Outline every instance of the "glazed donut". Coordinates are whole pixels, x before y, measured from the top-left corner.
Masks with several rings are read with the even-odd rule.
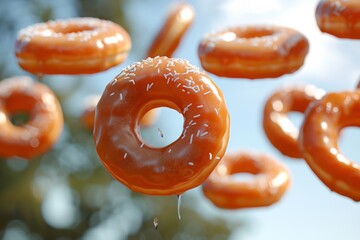
[[[125,60],[131,47],[131,41],[127,32],[120,26],[112,22],[93,18],[74,18],[72,19],[52,21],[44,23],[39,23],[28,27],[20,31],[17,37],[15,50],[19,65],[25,70],[34,74],[88,74],[100,72],[119,64]]]
[[[99,95],[93,95],[88,98],[86,102],[83,110],[81,116],[81,121],[85,128],[92,132],[93,131],[95,115],[96,106],[101,96]],[[142,127],[149,127],[153,125],[157,119],[159,110],[155,109],[152,109],[146,113],[145,114],[140,120],[139,125]]]
[[[242,152],[236,152],[232,153],[227,153],[220,162],[210,176],[202,185],[203,194],[217,207],[227,209],[234,209],[267,206],[271,205],[280,200],[290,185],[290,176],[288,170],[279,162],[267,155]],[[246,181],[236,180],[232,175],[238,173],[249,173],[254,174],[253,180]]]
[[[303,86],[291,86],[285,87],[274,92],[267,100],[264,107],[263,116],[263,128],[267,137],[274,147],[278,149],[283,154],[289,157],[296,158],[302,158],[302,154],[298,147],[298,139],[299,129],[289,120],[288,113],[292,111],[304,113],[308,106],[312,101],[320,99],[325,93],[325,91],[312,85],[305,85]]]
[[[195,15],[194,9],[190,4],[180,3],[172,8],[164,24],[159,32],[154,39],[148,51],[147,56],[149,57],[164,56],[171,57],[174,52],[178,46],[184,34],[188,30],[194,19]]]
[[[342,38],[356,39],[360,39],[360,0],[322,0],[318,3],[315,14],[318,26],[322,32],[328,33],[337,37]]]
[[[341,131],[344,127],[355,126],[360,127],[360,91],[348,92],[344,92],[330,93],[324,96],[321,100],[313,102],[306,111],[305,116],[299,136],[299,145],[304,158],[310,167],[323,183],[333,191],[350,198],[356,201],[360,201],[360,165],[351,161],[342,154],[338,146],[338,138]]]
[[[275,78],[296,71],[303,65],[305,57],[308,53],[309,45],[308,41],[304,35],[297,31],[289,28],[274,26],[260,26],[255,25],[251,26],[244,26],[230,28],[206,35],[201,41],[198,48],[198,54],[202,67],[207,71],[221,77],[254,79],[269,78]]]
[[[154,57],[135,63],[126,68],[108,84],[96,108],[94,131],[94,139],[98,155],[106,168],[116,179],[131,189],[141,193],[153,195],[173,195],[182,193],[201,184],[210,174],[224,154],[227,145],[229,134],[229,117],[226,105],[221,91],[206,74],[185,60],[162,57]],[[176,110],[184,116],[184,128],[179,139],[164,147],[158,148],[151,147],[143,141],[139,132],[138,122],[147,111],[159,107],[166,107]]]
[[[54,94],[49,88],[42,84],[34,81],[28,77],[14,77],[5,79],[0,82],[0,156],[6,158],[16,156],[29,159],[44,153],[50,149],[58,139],[61,133],[63,125],[63,117],[60,105]],[[17,126],[12,123],[11,118],[18,113],[26,113],[29,118],[23,125]]]

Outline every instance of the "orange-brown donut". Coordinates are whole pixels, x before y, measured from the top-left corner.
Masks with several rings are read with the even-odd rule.
[[[185,33],[189,28],[194,20],[195,14],[193,7],[191,5],[184,3],[180,3],[172,8],[164,24],[159,32],[154,39],[148,51],[147,56],[149,57],[164,56],[171,57],[174,52],[178,46],[182,38]]]
[[[353,162],[343,155],[339,148],[338,143],[339,134],[343,128],[351,126],[360,127],[360,91],[348,92],[344,92],[330,93],[324,96],[321,100],[313,102],[305,113],[305,117],[302,126],[299,137],[299,145],[304,158],[310,167],[323,183],[333,191],[350,198],[356,201],[360,201],[360,164]]]
[[[309,43],[305,36],[296,30],[284,27],[275,26],[271,26],[249,25],[251,26],[242,26],[229,28],[208,34],[201,41],[198,48],[198,53],[202,67],[207,71],[221,77],[254,79],[267,78],[275,78],[298,70],[303,64],[309,48]]]
[[[360,39],[360,0],[321,0],[318,4],[315,12],[317,24],[322,32],[325,32],[340,38]]]
[[[226,105],[221,91],[206,74],[185,60],[162,57],[154,57],[135,63],[126,68],[108,84],[96,108],[94,130],[94,139],[98,155],[106,168],[116,179],[135,191],[146,194],[157,195],[173,195],[182,193],[201,184],[209,175],[223,155],[227,145],[229,134],[229,117]],[[158,107],[169,107],[181,113],[184,118],[184,127],[180,137],[172,143],[159,149],[146,145],[140,135],[138,123],[144,114],[150,110]]]
[[[36,74],[87,74],[100,72],[119,64],[125,60],[131,47],[131,41],[127,32],[120,26],[112,22],[93,18],[72,18],[74,19],[59,20],[36,24],[21,30],[17,37],[15,51],[19,65],[26,71]]]
[[[302,86],[287,86],[274,92],[267,100],[264,107],[263,116],[263,125],[264,131],[269,140],[272,144],[275,147],[283,154],[289,157],[296,158],[302,158],[302,154],[299,149],[298,144],[298,139],[299,129],[289,120],[288,113],[293,111],[297,112],[304,113],[307,108],[312,101],[320,99],[325,93],[325,91],[312,85],[304,85]]]
[[[290,176],[288,170],[279,162],[267,155],[242,152],[235,152],[233,153],[227,153],[220,162],[208,179],[202,185],[202,189],[206,197],[215,205],[220,208],[232,209],[258,207],[271,205],[280,200],[290,185]],[[254,174],[253,180],[243,181],[235,179],[232,175],[238,173],[249,173]]]
[[[49,88],[42,84],[34,81],[28,77],[14,77],[5,79],[0,82],[0,156],[5,157],[11,157],[16,156],[29,159],[44,153],[50,149],[58,139],[62,130],[63,124],[63,117],[60,105],[54,94]],[[24,124],[20,126],[14,125],[11,121],[11,117],[18,113],[26,113],[29,117],[28,121]]]
[[[83,111],[81,115],[81,119],[82,123],[88,130],[92,132],[93,130],[94,125],[95,115],[96,106],[101,96],[102,95],[92,95],[85,104]],[[145,113],[145,114],[142,118],[139,123],[141,127],[149,127],[154,124],[157,118],[159,113],[158,109],[151,109],[149,112]]]

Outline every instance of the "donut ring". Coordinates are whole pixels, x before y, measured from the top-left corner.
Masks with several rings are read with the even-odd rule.
[[[294,111],[304,113],[308,106],[312,101],[320,99],[325,94],[325,90],[319,89],[312,85],[306,85],[304,86],[299,86],[285,87],[273,93],[266,102],[263,113],[263,127],[264,131],[272,145],[276,148],[283,154],[289,157],[296,158],[303,158],[302,154],[299,149],[298,144],[299,129],[289,120],[288,112]]]
[[[89,98],[84,107],[83,111],[81,115],[81,121],[85,128],[92,132],[94,127],[95,115],[96,106],[101,96],[99,95],[94,95]],[[139,123],[141,127],[149,127],[154,124],[158,116],[158,112],[160,112],[156,109],[152,109],[146,113],[142,118]]]
[[[0,82],[0,156],[7,158],[8,157],[18,156],[26,159],[30,159],[36,156],[44,153],[50,149],[58,139],[61,133],[63,125],[63,117],[60,105],[53,93],[49,88],[42,84],[34,81],[28,77],[13,77],[5,79]],[[10,121],[11,116],[23,112],[29,114],[29,120],[24,124],[20,126],[15,125]]]
[[[304,35],[297,31],[289,28],[273,26],[244,26],[230,28],[209,34],[203,38],[198,47],[198,54],[202,67],[207,71],[221,77],[254,79],[267,78],[275,78],[296,71],[303,65],[305,57],[308,53],[309,45],[308,41]]]
[[[148,57],[164,56],[171,57],[174,52],[178,46],[182,38],[185,33],[189,28],[194,20],[195,14],[193,7],[190,4],[180,3],[172,8],[164,24],[158,34],[157,34],[150,47],[147,54]]]
[[[346,92],[330,93],[326,95],[320,100],[312,103],[306,112],[299,137],[299,145],[304,158],[310,167],[323,183],[333,191],[350,198],[356,201],[360,201],[360,165],[351,161],[342,154],[338,146],[338,138],[341,130],[346,127],[353,126],[360,127],[360,91]]]
[[[223,155],[229,138],[229,116],[221,91],[204,72],[193,66],[187,60],[162,57],[154,57],[131,65],[125,69],[112,81],[108,84],[96,108],[94,134],[94,139],[98,154],[106,169],[119,181],[131,189],[141,193],[153,195],[169,195],[180,194],[201,184],[209,175]],[[138,122],[145,113],[156,107],[168,107],[178,111],[184,118],[184,128],[180,137],[172,143],[162,148],[154,148],[145,144],[140,136]]]
[[[20,31],[17,37],[15,50],[19,65],[25,70],[34,74],[88,74],[100,72],[119,64],[125,60],[131,47],[131,41],[127,32],[120,26],[112,22],[93,18],[74,18],[72,19],[52,21],[44,23],[39,23],[28,27]]]
[[[318,3],[315,14],[318,26],[322,32],[328,33],[337,37],[342,38],[356,39],[360,39],[360,2],[357,0],[323,0]]]
[[[258,207],[271,205],[280,200],[290,185],[290,176],[288,170],[279,162],[267,155],[261,154],[255,154],[243,152],[237,152],[233,153],[227,153],[210,176],[202,185],[203,194],[215,205],[220,208],[232,209]],[[253,181],[238,181],[231,176],[232,174],[244,172],[255,174]]]

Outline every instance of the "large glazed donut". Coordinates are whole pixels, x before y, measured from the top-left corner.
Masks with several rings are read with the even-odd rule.
[[[124,61],[131,47],[131,41],[127,32],[120,26],[112,22],[93,18],[75,18],[73,19],[60,20],[37,24],[28,27],[20,31],[17,37],[15,50],[19,65],[27,71],[36,74],[89,74],[103,71]]]
[[[306,113],[299,137],[299,144],[304,158],[310,167],[323,183],[327,185],[331,190],[348,197],[356,201],[360,201],[360,164],[353,162],[343,155],[339,148],[338,143],[339,134],[343,128],[351,126],[360,127],[360,91],[346,92],[330,93],[326,95],[320,100],[312,103]]]
[[[319,27],[322,32],[325,32],[341,38],[360,39],[360,0],[321,0],[318,4],[316,10],[316,20]]]
[[[298,144],[299,129],[290,121],[288,114],[290,112],[297,112],[304,113],[311,102],[320,99],[325,93],[325,91],[312,85],[304,85],[302,86],[288,86],[276,91],[270,96],[266,102],[263,113],[263,126],[265,133],[272,144],[275,147],[283,154],[293,158],[303,158],[302,154],[299,149]]]
[[[95,115],[94,138],[98,155],[109,172],[118,180],[133,190],[141,193],[155,195],[167,195],[180,194],[201,184],[210,174],[224,154],[229,135],[229,116],[221,91],[204,72],[193,66],[187,60],[162,57],[154,57],[132,64],[124,70],[108,84],[97,106]],[[159,107],[169,107],[181,113],[184,118],[184,127],[180,137],[172,143],[164,147],[155,148],[145,144],[139,132],[138,122],[147,111]]]
[[[190,26],[194,19],[195,15],[194,9],[190,4],[180,3],[172,8],[164,24],[158,34],[157,34],[150,47],[147,54],[148,57],[164,56],[171,57],[174,52],[178,46],[183,36]]]
[[[296,30],[284,27],[270,26],[250,25],[230,28],[209,34],[203,38],[199,45],[198,53],[202,67],[209,72],[222,77],[255,79],[264,78],[275,78],[288,73],[291,73],[299,69],[304,64],[304,59],[308,52],[309,44],[305,36]]]
[[[62,130],[63,124],[63,117],[61,108],[58,101],[51,90],[43,84],[35,82],[31,79],[27,77],[14,77],[5,79],[0,82],[0,156],[5,157],[11,157],[15,156],[30,159],[49,150],[58,139]],[[12,116],[22,112],[28,115],[28,121],[21,126],[14,125],[11,121]]]
[[[290,185],[290,176],[288,170],[279,162],[267,155],[242,152],[237,152],[233,153],[227,153],[207,180],[203,183],[202,188],[205,195],[213,204],[220,208],[231,209],[256,207],[267,206],[279,201]],[[249,173],[254,174],[253,179],[248,181],[237,180],[232,176],[237,173]]]

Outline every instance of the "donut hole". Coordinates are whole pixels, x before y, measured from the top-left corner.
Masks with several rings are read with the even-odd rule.
[[[12,113],[9,118],[11,123],[16,126],[21,126],[26,124],[30,119],[30,114],[27,112],[21,111],[17,111],[19,112]]]
[[[346,127],[341,130],[339,139],[338,140],[338,146],[341,152],[347,159],[360,165],[360,155],[358,149],[358,144],[360,137],[360,128],[358,127]]]
[[[238,161],[237,163],[232,166],[229,167],[228,170],[233,180],[243,182],[249,182],[254,180],[255,176],[261,172],[260,166],[253,162],[253,160],[245,157],[242,161]]]
[[[69,25],[62,28],[56,29],[55,28],[55,32],[59,33],[64,34],[78,33],[86,31],[93,31],[95,28],[91,26],[85,25],[70,25],[69,23]]]
[[[37,101],[34,97],[23,94],[21,94],[15,93],[8,97],[5,107],[10,122],[16,126],[21,126],[27,123],[30,119],[32,110],[36,107]]]
[[[292,111],[290,112],[288,112],[288,118],[293,125],[293,127],[297,128],[299,130],[302,124],[304,118],[304,114],[302,112]]]
[[[241,38],[249,38],[247,39],[255,38],[259,38],[273,35],[274,33],[273,31],[265,29],[249,29],[249,30],[240,34],[236,34]]]
[[[250,182],[254,180],[256,173],[244,172],[241,172],[237,173],[231,174],[231,176],[234,181],[241,182]]]
[[[143,117],[139,120],[140,136],[141,140],[148,146],[155,148],[160,148],[165,147],[169,145],[178,139],[181,135],[183,131],[184,119],[183,115],[174,109],[166,107],[160,107],[158,108],[154,108],[146,112]],[[150,126],[144,125],[140,123],[144,121],[148,114],[152,111],[157,111],[158,116],[157,117],[157,121]]]

